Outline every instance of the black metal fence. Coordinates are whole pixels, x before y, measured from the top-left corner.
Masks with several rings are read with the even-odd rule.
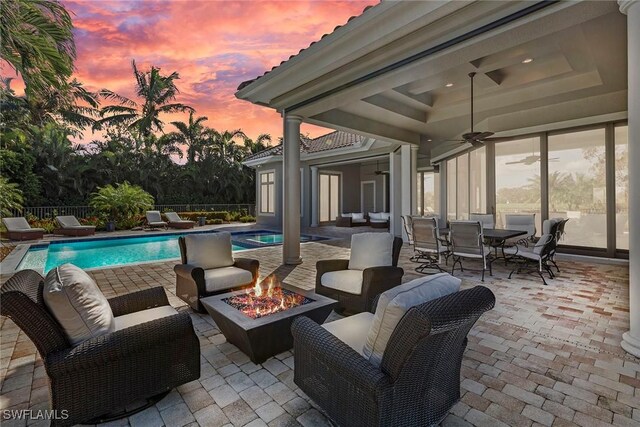
[[[12,210],[12,216],[34,216],[40,219],[47,218],[52,218],[59,215],[73,215],[79,218],[85,218],[95,214],[94,210],[89,206],[44,206],[40,207],[24,207],[22,211]],[[231,212],[246,211],[248,215],[255,216],[256,208],[256,204],[176,204],[166,205],[155,205],[154,209],[162,212],[171,211],[179,212],[202,211],[226,211]]]

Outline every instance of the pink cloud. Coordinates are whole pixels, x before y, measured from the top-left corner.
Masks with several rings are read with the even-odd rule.
[[[64,4],[73,14],[78,54],[75,76],[91,90],[108,88],[127,96],[133,96],[133,80],[130,63],[134,58],[141,69],[153,65],[159,66],[166,73],[177,71],[180,75],[178,86],[181,92],[178,101],[192,105],[199,115],[208,117],[208,125],[217,129],[242,129],[252,138],[261,133],[270,133],[275,141],[282,133],[281,117],[272,110],[238,100],[234,96],[235,89],[242,81],[254,78],[320,38],[323,34],[332,32],[337,25],[343,25],[351,15],[359,15],[367,5],[374,4],[378,0],[330,1],[240,1],[236,2],[198,1],[142,1],[138,2],[78,0],[64,0]],[[303,125],[303,131],[316,136],[328,131],[317,126]],[[182,115],[175,115],[167,120],[182,119]]]

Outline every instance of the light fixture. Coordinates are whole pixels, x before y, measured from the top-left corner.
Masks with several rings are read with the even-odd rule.
[[[453,86],[453,83],[447,83],[445,86],[448,88]]]
[[[533,62],[533,58],[526,58],[521,62],[524,64],[528,64],[532,62]]]
[[[425,140],[428,142],[432,142],[432,139],[428,138],[430,139]]]

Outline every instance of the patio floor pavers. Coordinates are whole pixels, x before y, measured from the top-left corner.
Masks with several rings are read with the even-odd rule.
[[[619,345],[622,333],[629,327],[628,267],[570,261],[558,263],[562,273],[545,288],[537,277],[520,275],[507,280],[509,271],[500,261],[494,264],[494,275],[483,283],[496,294],[497,302],[495,309],[485,314],[471,331],[462,369],[462,398],[443,422],[445,426],[487,425],[536,426],[596,426],[603,425],[640,426],[640,360],[625,353]],[[292,353],[288,351],[256,366],[233,345],[228,344],[209,316],[192,313],[194,326],[201,341],[202,374],[199,380],[183,385],[154,407],[115,425],[184,425],[315,426],[330,425],[319,409],[293,384]],[[42,363],[32,343],[9,319],[0,318],[0,409],[46,409],[46,380]],[[314,287],[316,259],[348,258],[348,239],[302,244],[303,264],[293,267],[281,265],[281,248],[275,247],[247,251],[242,255],[260,259],[262,273],[275,272],[280,278],[307,290]],[[174,294],[173,261],[92,271],[92,275],[108,297],[159,285],[166,289],[171,304],[181,310],[190,310]],[[404,281],[419,277],[409,259],[412,251],[404,246],[399,264],[405,269]],[[481,284],[478,274],[469,271],[455,274],[463,279],[463,289]],[[322,233],[335,237],[347,237],[353,231],[327,228]],[[10,421],[2,425],[25,425],[29,423]]]

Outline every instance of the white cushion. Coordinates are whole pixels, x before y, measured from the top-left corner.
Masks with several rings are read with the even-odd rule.
[[[504,249],[504,253],[508,255],[515,255],[532,260],[539,261],[540,257],[539,252],[534,254],[534,247],[529,246],[529,247],[524,246],[520,245],[515,245],[517,246],[508,247]]]
[[[327,323],[323,324],[322,326],[333,335],[362,355],[363,355],[363,350],[366,340],[367,334],[370,328],[374,315],[368,312],[363,312],[358,314]]]
[[[115,317],[115,329],[116,331],[128,328],[140,324],[148,322],[165,317],[174,315],[178,313],[171,305],[166,305],[127,314]]]
[[[363,224],[367,222],[368,221],[364,218],[358,219],[353,219],[352,217],[352,223],[355,224]]]
[[[386,212],[381,212],[383,213],[380,213],[381,218],[385,220],[389,220],[390,218],[390,213]]]
[[[388,221],[385,219],[371,219],[370,222],[373,223],[385,223]]]
[[[71,264],[64,264],[48,272],[44,282],[43,297],[46,305],[54,317],[60,324],[71,344],[75,346],[88,339],[106,334],[114,331],[115,325],[113,313],[108,302],[93,279],[81,269]]]
[[[382,218],[381,214],[379,213],[370,212],[369,215],[370,220],[381,220]]]
[[[324,273],[321,277],[321,284],[325,287],[353,294],[360,295],[362,291],[363,274],[363,270],[340,270]]]
[[[232,251],[231,235],[227,232],[219,232],[208,234],[190,234],[185,237],[185,242],[187,259],[187,263],[207,270],[208,269],[232,266],[234,262]]]
[[[446,273],[442,273],[431,276],[419,278],[393,288],[381,294],[378,301],[374,318],[371,325],[363,351],[365,357],[375,366],[379,366],[389,339],[401,319],[410,308],[449,294],[459,291],[461,280]]]
[[[364,218],[364,214],[362,213],[352,213],[352,219],[355,220],[363,220]]]
[[[253,279],[252,273],[250,271],[232,266],[220,268],[205,270],[204,274],[205,278],[205,287],[208,292],[211,292],[228,289],[239,286],[251,283]]]
[[[392,256],[394,236],[389,233],[360,233],[352,235],[351,242],[351,252],[349,266],[348,268],[354,270],[363,270],[367,268],[381,266],[392,266]]]
[[[350,213],[343,213],[342,212],[341,217],[346,218],[352,218],[352,214]]]

